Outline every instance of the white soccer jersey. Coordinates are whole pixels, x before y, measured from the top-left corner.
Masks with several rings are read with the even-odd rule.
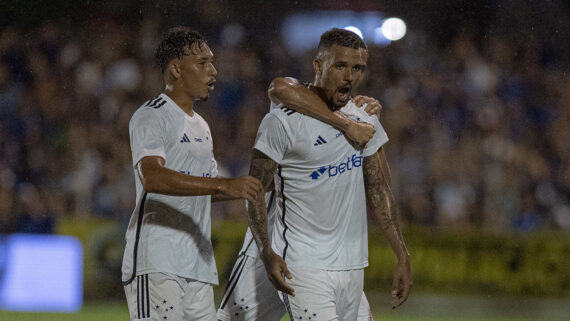
[[[276,217],[272,234],[272,246],[276,252],[282,256],[289,266],[304,266],[327,270],[344,270],[364,268],[368,264],[366,206],[362,169],[363,157],[373,155],[388,139],[386,133],[376,118],[368,115],[361,109],[350,102],[340,110],[354,119],[371,123],[375,126],[376,133],[363,151],[357,150],[343,137],[342,132],[320,121],[282,106],[271,111],[263,120],[259,128],[254,147],[275,161],[280,165],[275,185],[276,191]]]
[[[211,238],[210,196],[171,196],[145,192],[135,165],[145,156],[158,156],[165,159],[165,167],[191,176],[213,177],[217,176],[217,165],[213,155],[213,145],[209,127],[203,118],[196,113],[191,117],[166,95],[162,94],[156,98],[145,103],[133,114],[129,125],[130,139],[135,176],[137,204],[132,214],[126,233],[126,246],[123,259],[122,272],[123,283],[128,284],[137,275],[155,272],[162,272],[203,282],[218,285],[218,279]]]
[[[251,257],[256,257],[259,255],[259,251],[254,239],[251,231],[248,226],[242,247],[239,253],[240,255],[244,253]],[[273,222],[275,215],[274,216],[275,210],[274,191],[265,193],[265,200],[267,208],[268,235],[270,239],[272,235]],[[278,105],[272,102],[270,104],[270,111],[278,107]]]

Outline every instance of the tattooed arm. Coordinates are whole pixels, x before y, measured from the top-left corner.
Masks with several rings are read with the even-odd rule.
[[[394,272],[392,288],[392,308],[396,308],[406,301],[413,283],[410,262],[409,253],[405,244],[404,239],[399,226],[396,210],[396,205],[394,197],[390,187],[390,171],[383,148],[380,148],[377,153],[365,158],[363,167],[366,198],[368,207],[370,208],[378,219],[386,237],[398,260],[397,266]]]
[[[248,200],[247,204],[248,218],[248,223],[260,252],[260,256],[265,266],[269,279],[277,290],[294,296],[294,290],[286,284],[283,275],[291,280],[291,276],[283,259],[272,250],[269,240],[267,225],[267,214],[265,200],[261,190],[253,201]],[[273,182],[273,178],[277,168],[277,163],[256,149],[253,149],[252,160],[250,170],[251,176],[260,180],[264,191],[268,190]]]

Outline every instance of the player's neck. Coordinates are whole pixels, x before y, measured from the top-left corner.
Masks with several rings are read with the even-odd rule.
[[[324,89],[316,85],[311,84],[309,87],[309,89],[313,91],[315,93],[326,103],[328,108],[332,111],[334,111],[338,109],[341,109],[334,106],[327,97]],[[318,82],[312,82],[315,84]]]
[[[195,100],[184,93],[177,91],[171,86],[167,85],[164,92],[173,101],[187,114],[191,117],[195,116],[194,115],[194,106]]]

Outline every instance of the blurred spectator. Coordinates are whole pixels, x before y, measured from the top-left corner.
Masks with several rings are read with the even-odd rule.
[[[18,191],[20,197],[21,209],[18,213],[16,224],[16,232],[23,233],[52,233],[54,228],[55,220],[54,212],[52,213],[46,203],[46,196],[47,190],[41,192],[34,186],[28,183],[24,183],[19,186]]]
[[[528,231],[544,228],[570,229],[570,86],[567,80],[568,58],[554,51],[551,43],[536,36],[521,39],[517,27],[529,31],[521,19],[532,7],[522,5],[512,19],[513,29],[501,22],[501,9],[488,21],[505,32],[490,32],[484,36],[468,32],[453,34],[444,42],[418,30],[410,30],[405,38],[386,47],[371,47],[366,81],[359,92],[379,99],[385,105],[381,120],[391,140],[386,149],[393,175],[393,186],[405,220],[415,223],[455,227],[475,226],[498,232],[510,229]],[[110,15],[92,13],[76,28],[69,28],[67,23],[48,22],[29,31],[8,25],[0,31],[0,232],[51,232],[57,215],[100,215],[125,220],[134,206],[134,185],[128,138],[128,120],[139,105],[162,91],[159,71],[153,68],[153,49],[167,19],[155,14],[142,18],[118,19]],[[298,62],[312,60],[313,51],[299,57],[290,56],[273,31],[262,32],[214,14],[225,7],[214,1],[206,7],[219,21],[204,21],[210,39],[219,73],[216,89],[209,102],[197,102],[197,109],[210,124],[221,175],[235,176],[247,174],[251,147],[259,124],[269,107],[265,89],[274,76],[291,76],[310,81],[311,65]],[[217,205],[215,218],[243,215],[242,201]],[[557,27],[566,28],[561,18]]]

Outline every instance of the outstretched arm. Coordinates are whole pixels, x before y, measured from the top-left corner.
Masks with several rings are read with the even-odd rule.
[[[240,197],[236,197],[228,195],[219,192],[215,194],[212,194],[211,199],[211,203],[215,202],[228,201],[241,199]],[[273,181],[269,184],[270,185],[265,187],[265,192],[270,192],[274,190],[274,186]],[[217,178],[225,178],[223,177],[217,176]],[[250,177],[252,176],[248,176],[246,177]]]
[[[380,148],[377,153],[364,159],[363,167],[366,198],[368,207],[372,210],[379,221],[386,237],[399,262],[394,272],[392,290],[392,308],[396,308],[406,301],[413,283],[410,261],[410,256],[406,246],[399,226],[394,197],[390,187],[390,172],[383,148]]]
[[[248,213],[248,223],[260,252],[260,256],[265,266],[269,279],[277,290],[294,296],[294,290],[286,284],[283,275],[291,280],[291,276],[283,259],[272,250],[269,240],[267,225],[267,214],[265,200],[263,196],[263,191],[259,191],[257,196],[253,200],[249,200],[247,205]],[[277,169],[277,163],[256,149],[253,149],[250,171],[250,175],[260,180],[264,190],[267,190],[272,182]]]
[[[165,167],[165,161],[162,157],[154,156],[148,156],[141,159],[137,164],[137,174],[140,176],[143,187],[147,192],[179,196],[187,196],[210,195],[222,194],[229,198],[244,198],[252,201],[258,194],[263,192],[260,181],[247,175],[236,179],[226,178],[211,178],[191,176],[169,169]]]
[[[334,112],[330,110],[325,102],[319,95],[297,81],[296,79],[288,77],[286,78],[280,77],[274,79],[270,85],[268,91],[268,95],[271,101],[278,104],[283,103],[288,107],[306,115],[312,117],[328,124],[344,132],[347,138],[356,144],[364,146],[374,135],[374,127],[368,123],[362,122],[357,122],[350,119],[345,115],[338,111]],[[377,100],[362,96],[354,100],[361,105],[365,103],[369,103],[368,111],[371,113],[377,113],[381,107]]]

